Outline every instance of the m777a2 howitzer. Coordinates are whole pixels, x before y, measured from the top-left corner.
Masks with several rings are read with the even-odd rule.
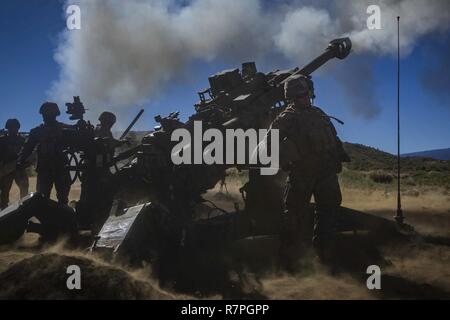
[[[261,176],[258,167],[242,164],[236,166],[241,170],[248,170],[249,180],[241,189],[245,207],[241,208],[236,205],[234,211],[226,211],[204,200],[202,195],[224,179],[227,170],[235,165],[218,164],[176,165],[171,161],[171,152],[176,143],[170,139],[172,132],[181,127],[193,133],[195,121],[201,121],[204,129],[214,128],[223,131],[230,128],[253,129],[266,129],[274,119],[286,106],[283,89],[284,81],[295,74],[310,75],[332,58],[345,59],[351,51],[351,41],[347,38],[332,40],[325,52],[301,69],[277,70],[267,73],[258,72],[254,63],[244,63],[241,69],[226,70],[209,77],[210,88],[198,92],[200,100],[195,106],[195,113],[185,122],[180,121],[176,112],[166,117],[154,117],[161,124],[143,138],[139,146],[116,156],[112,163],[125,162],[111,177],[110,184],[115,186],[113,201],[109,205],[109,216],[106,221],[100,218],[91,248],[92,252],[126,259],[131,263],[150,262],[162,281],[176,279],[181,287],[184,279],[191,279],[209,281],[206,275],[223,274],[223,266],[233,267],[264,251],[255,261],[261,261],[262,257],[271,257],[271,263],[276,261],[283,224],[282,219],[282,187],[279,183],[282,173],[275,176]],[[75,237],[79,223],[77,212],[70,208],[58,208],[53,201],[35,195],[21,200],[0,213],[0,236],[3,242],[17,239],[26,230],[26,221],[37,212],[48,212],[49,218],[42,220],[43,230],[68,231]],[[392,221],[342,207],[338,219],[338,232],[357,231],[363,230],[380,235],[401,236],[398,225]],[[89,174],[89,170],[75,167],[71,168]],[[40,200],[28,205],[33,197]]]

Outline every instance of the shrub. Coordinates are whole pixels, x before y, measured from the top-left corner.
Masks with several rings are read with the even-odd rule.
[[[370,177],[374,182],[379,183],[388,184],[392,183],[393,179],[392,175],[389,174],[382,171],[375,171],[377,172],[372,172],[370,175]]]

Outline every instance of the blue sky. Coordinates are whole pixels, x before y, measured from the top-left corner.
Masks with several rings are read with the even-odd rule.
[[[63,14],[63,2],[41,0],[19,1],[6,0],[1,2],[0,21],[0,38],[1,42],[0,59],[2,66],[0,76],[0,94],[1,98],[0,117],[1,125],[11,116],[21,120],[23,130],[27,130],[39,124],[41,119],[38,113],[39,106],[48,99],[47,93],[53,81],[57,80],[60,70],[53,57],[58,41],[59,34],[65,27],[65,20]],[[433,61],[427,61],[429,53],[440,49],[443,43],[432,37],[420,39],[410,55],[402,59],[402,153],[450,147],[450,108],[448,94],[443,98],[424,88],[421,79],[425,65]],[[315,76],[317,104],[328,113],[345,121],[345,126],[336,125],[342,140],[369,145],[392,153],[396,151],[396,59],[391,56],[376,57],[373,66],[376,83],[373,91],[382,111],[374,118],[369,120],[356,116],[346,105],[349,101],[329,72]],[[154,127],[153,117],[158,114],[164,115],[178,109],[185,118],[194,111],[193,104],[197,102],[197,90],[207,87],[207,76],[223,69],[238,66],[222,61],[215,60],[208,63],[195,63],[189,67],[192,76],[182,78],[171,85],[165,87],[159,96],[146,105],[146,114],[136,127],[143,130]],[[277,58],[278,63],[287,65],[272,64],[269,57],[262,61],[257,61],[264,71],[291,66]],[[132,119],[137,107],[131,110],[124,122]],[[63,115],[60,120],[67,121],[67,116]]]

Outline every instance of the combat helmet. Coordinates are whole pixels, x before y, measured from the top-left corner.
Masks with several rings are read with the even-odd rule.
[[[102,113],[101,114],[98,119],[101,123],[103,123],[111,125],[111,126],[115,124],[116,120],[116,116],[111,112],[106,111]]]
[[[21,125],[20,126],[20,122],[16,119],[9,119],[6,121],[5,128],[5,129],[10,130],[19,130]]]
[[[60,110],[57,104],[53,102],[44,102],[40,108],[39,113],[42,115],[55,116],[59,116],[60,114]]]
[[[309,77],[299,74],[288,78],[284,85],[285,99],[294,99],[295,97],[304,96],[309,94],[311,98],[314,98],[314,88],[312,80]]]

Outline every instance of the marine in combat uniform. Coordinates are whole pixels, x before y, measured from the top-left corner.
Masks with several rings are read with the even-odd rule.
[[[55,186],[58,202],[62,204],[67,204],[70,190],[71,182],[70,174],[68,168],[68,157],[64,152],[66,145],[64,138],[64,130],[73,127],[57,121],[56,118],[61,114],[58,105],[52,102],[45,102],[40,109],[40,113],[43,118],[43,124],[31,130],[29,135],[19,155],[17,163],[18,168],[22,168],[26,160],[37,146],[37,164],[36,168],[37,174],[37,178],[36,191],[49,198],[53,187]]]
[[[116,122],[116,116],[111,112],[105,111],[100,115],[98,119],[99,123],[96,127],[95,132],[97,137],[104,138],[113,138],[113,135],[111,130],[114,125]]]
[[[307,77],[298,74],[285,83],[285,97],[289,104],[286,109],[273,121],[271,128],[279,129],[280,137],[280,159],[283,169],[289,173],[284,199],[285,211],[290,227],[294,227],[300,238],[312,238],[314,247],[319,257],[324,258],[327,252],[331,248],[335,231],[335,217],[340,206],[342,198],[337,174],[342,170],[341,161],[347,161],[348,157],[343,149],[342,144],[330,119],[320,108],[313,106],[311,102],[314,96],[313,82]],[[313,195],[317,206],[313,218],[308,214],[308,207]]]
[[[115,114],[111,112],[105,111],[99,117],[99,123],[95,129],[95,136],[98,141],[103,145],[103,155],[106,159],[105,160],[110,164],[113,159],[115,154],[116,148],[121,146],[125,144],[129,144],[129,140],[118,140],[114,138],[112,132],[112,128],[116,122],[116,118]]]
[[[86,153],[86,168],[81,177],[81,190],[80,199],[77,204],[77,214],[82,227],[91,229],[103,225],[109,214],[113,199],[114,191],[113,175],[110,169],[113,163],[116,147],[120,146],[122,142],[114,138],[111,130],[116,121],[116,116],[110,112],[103,112],[99,118],[99,124],[96,126],[94,134],[95,137],[93,142]]]
[[[15,163],[17,160],[18,155],[25,142],[25,138],[19,134],[20,122],[16,119],[8,119],[5,125],[5,129],[7,130],[6,134],[0,137],[0,163],[5,167],[11,164],[13,168],[10,173],[6,173],[3,177],[0,178],[0,188],[1,196],[0,209],[3,209],[9,205],[9,195],[13,182],[15,182],[19,188],[21,198],[25,197],[28,193],[29,185],[28,177],[25,168],[18,170],[14,170]]]
[[[101,156],[104,164],[103,168],[106,172],[110,173],[109,167],[110,167],[115,154],[116,148],[128,142],[128,141],[117,140],[113,136],[112,132],[112,128],[116,122],[116,117],[113,112],[104,111],[99,117],[99,124],[96,126],[95,131],[96,145],[98,146],[97,151],[97,156]]]

